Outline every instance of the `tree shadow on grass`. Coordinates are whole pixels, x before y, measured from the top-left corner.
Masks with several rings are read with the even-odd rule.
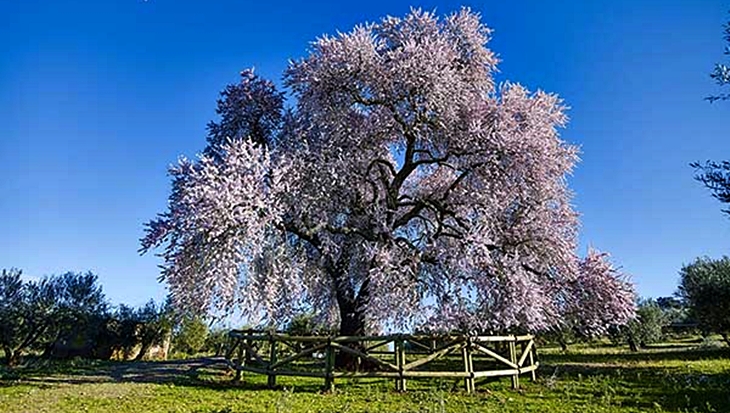
[[[22,366],[12,369],[0,368],[0,388],[22,384],[45,388],[64,384],[68,385],[102,383],[139,383],[166,384],[225,391],[233,389],[251,391],[269,390],[265,376],[255,375],[244,375],[243,380],[234,381],[235,374],[222,357],[158,361],[106,361],[84,360],[49,361],[41,359],[28,359]],[[300,392],[318,392],[322,390],[323,380],[305,380],[295,379],[296,383],[287,383],[286,378],[278,378],[280,385],[274,388],[295,387]]]
[[[225,362],[222,358],[201,358],[164,361],[143,361],[139,362],[127,361],[122,362],[108,361],[79,360],[59,361],[45,361],[41,359],[30,359],[22,366],[12,369],[0,368],[0,386],[6,386],[19,383],[74,384],[116,382],[149,383],[162,384],[187,385],[201,387],[231,387],[233,383],[228,384],[224,378],[229,375]]]

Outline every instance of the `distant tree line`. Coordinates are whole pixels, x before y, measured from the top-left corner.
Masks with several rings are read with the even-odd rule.
[[[568,350],[570,344],[582,342],[588,343],[607,338],[614,345],[628,345],[632,351],[637,351],[659,341],[666,339],[670,335],[696,332],[696,323],[688,318],[688,313],[687,309],[682,301],[673,297],[661,297],[656,299],[648,298],[638,299],[636,305],[636,316],[625,325],[610,325],[604,335],[587,334],[580,325],[566,319],[561,326],[547,332],[540,337],[543,341],[559,345],[564,351]]]
[[[699,334],[706,337],[712,334],[720,334],[726,343],[730,347],[730,257],[715,259],[704,257],[681,267],[679,284],[675,296],[643,299],[638,300],[635,318],[624,326],[611,326],[604,338],[609,338],[611,342],[617,345],[627,344],[634,352],[672,336],[693,335]],[[602,338],[584,334],[577,325],[566,319],[562,327],[550,331],[541,338],[546,341],[558,344],[565,350],[572,343]]]
[[[111,306],[106,299],[99,284],[97,275],[90,272],[84,273],[69,272],[36,280],[23,279],[20,269],[5,269],[0,272],[0,349],[4,354],[3,363],[13,366],[19,363],[24,355],[32,354],[47,358],[66,358],[79,357],[99,359],[143,359],[156,347],[165,358],[172,342],[176,352],[194,354],[208,347],[220,352],[223,335],[219,332],[209,335],[208,326],[201,318],[176,313],[168,301],[159,304],[152,301],[138,308],[125,305]]]

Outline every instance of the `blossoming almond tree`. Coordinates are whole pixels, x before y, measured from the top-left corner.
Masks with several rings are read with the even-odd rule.
[[[590,296],[587,318],[622,323],[633,314],[633,292],[610,265],[591,255],[582,264],[575,252],[578,221],[565,180],[577,160],[577,149],[560,139],[558,130],[566,124],[565,106],[557,96],[510,83],[495,85],[496,56],[486,47],[491,33],[476,14],[465,9],[442,19],[416,9],[403,18],[386,17],[379,23],[359,26],[348,33],[318,38],[307,57],[290,65],[284,80],[296,98],[293,110],[283,114],[282,95],[270,84],[246,72],[237,92],[241,114],[263,113],[267,116],[244,116],[227,139],[209,139],[209,148],[195,161],[183,160],[171,170],[173,182],[168,211],[149,223],[141,250],[162,248],[163,276],[178,303],[196,309],[235,308],[279,322],[304,305],[322,317],[338,321],[341,335],[360,335],[389,323],[400,328],[429,315],[435,329],[448,329],[468,321],[471,328],[490,331],[547,329],[557,325],[565,311],[573,312]],[[224,128],[210,127],[219,136]]]

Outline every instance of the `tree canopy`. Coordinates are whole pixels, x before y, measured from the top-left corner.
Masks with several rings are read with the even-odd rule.
[[[339,320],[342,334],[361,334],[389,323],[397,328],[425,318],[435,330],[465,325],[482,331],[537,330],[556,326],[567,311],[585,318],[583,324],[596,331],[607,328],[605,321],[624,323],[634,314],[633,288],[602,254],[594,251],[583,261],[576,254],[578,220],[566,181],[578,158],[578,149],[562,140],[558,131],[566,125],[565,106],[559,96],[541,91],[533,92],[516,83],[496,84],[493,77],[499,60],[487,46],[492,33],[474,12],[464,9],[443,18],[416,9],[403,18],[389,17],[342,34],[318,38],[305,58],[291,63],[285,74],[285,84],[295,97],[291,111],[284,113],[281,92],[247,71],[241,84],[225,91],[218,106],[243,115],[241,126],[218,134],[221,128],[210,126],[209,146],[197,160],[181,160],[170,172],[173,181],[168,210],[148,224],[141,250],[160,248],[164,262],[162,275],[177,302],[189,309],[239,308],[248,314],[280,322],[304,308],[313,310],[319,319]],[[227,105],[235,95],[239,106]]]
[[[146,357],[151,346],[155,344],[164,344],[178,319],[171,311],[169,301],[157,305],[152,301],[137,309],[121,304],[113,311],[105,297],[96,275],[90,272],[82,273],[69,272],[36,279],[23,279],[21,270],[16,269],[3,269],[0,273],[0,349],[5,354],[4,364],[13,365],[19,363],[23,356],[31,351],[42,353],[42,357],[55,358],[81,357],[107,359],[114,357],[129,358],[137,347],[137,358]]]
[[[695,178],[709,189],[714,197],[724,204],[730,204],[730,161],[715,162],[713,161],[708,161],[704,164],[696,162],[690,165],[695,168],[697,174]],[[722,210],[723,212],[730,215],[730,208]]]
[[[719,86],[722,87],[730,85],[730,67],[722,63],[716,63],[713,71],[710,75],[712,79],[714,79]],[[730,56],[730,21],[724,27],[724,39],[727,43],[723,54]],[[712,102],[719,100],[725,100],[730,99],[730,94],[726,93],[719,93],[719,94],[710,96],[707,99]]]
[[[76,273],[70,272],[37,280],[26,281],[21,278],[22,272],[16,268],[0,272],[0,346],[5,354],[7,364],[14,364],[19,360],[23,353],[30,349],[41,350],[48,354],[53,352],[54,346],[84,330],[97,321],[97,317],[106,311],[106,303],[101,288],[97,283],[97,276],[92,273]]]
[[[173,333],[172,344],[175,351],[184,353],[188,355],[194,355],[201,351],[205,345],[209,334],[209,329],[207,324],[200,316],[186,315],[181,318],[181,321]]]
[[[680,272],[681,279],[678,291],[680,296],[684,299],[692,315],[697,321],[700,327],[707,332],[721,333],[730,346],[730,257],[715,260],[708,258],[699,258],[694,262],[683,267]]]
[[[705,163],[695,162],[690,165],[696,170],[696,179],[704,184],[721,203],[730,204],[730,161],[723,161],[719,162],[711,161],[706,161]],[[711,76],[720,86],[725,86],[730,85],[730,67],[724,64],[717,63]],[[726,23],[724,33],[724,38],[728,44],[725,49],[725,54],[730,56],[730,23]],[[707,98],[711,102],[730,99],[730,94],[726,93],[721,93]],[[730,215],[730,208],[722,211]]]

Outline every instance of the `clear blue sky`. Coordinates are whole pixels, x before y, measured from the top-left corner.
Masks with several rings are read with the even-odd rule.
[[[349,2],[138,0],[70,1],[3,0],[0,6],[0,267],[20,267],[31,277],[70,271],[96,271],[111,302],[136,304],[164,296],[164,288],[156,282],[158,259],[136,254],[143,223],[165,208],[169,185],[165,168],[181,154],[192,156],[204,147],[205,124],[214,116],[216,94],[244,68],[255,66],[258,73],[278,80],[289,59],[303,57],[309,42],[321,34],[348,30],[355,24],[388,15],[404,15],[413,5],[447,14],[464,4],[476,9],[495,31],[491,46],[502,58],[500,77],[561,94],[572,108],[565,139],[582,147],[582,161],[570,181],[583,222],[581,243],[609,251],[626,272],[632,274],[642,296],[662,296],[674,292],[680,266],[697,256],[730,254],[730,219],[720,213],[721,206],[695,181],[689,161],[730,158],[730,103],[707,104],[702,98],[716,90],[708,75],[714,63],[723,59],[722,23],[727,20],[730,1],[538,1],[404,2],[397,0]]]

